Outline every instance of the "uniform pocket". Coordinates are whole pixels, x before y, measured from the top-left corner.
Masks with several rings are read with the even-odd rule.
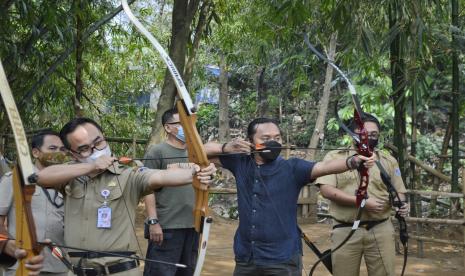
[[[85,193],[86,186],[85,183],[84,183],[73,181],[73,182],[65,187],[65,190],[66,196],[73,198],[77,198],[76,199],[84,197]]]

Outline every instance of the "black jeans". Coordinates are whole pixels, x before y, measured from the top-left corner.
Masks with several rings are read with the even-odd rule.
[[[236,264],[233,276],[302,276],[302,256],[299,254],[293,257],[289,260],[282,263],[266,265],[256,265],[253,261],[245,262],[236,261]]]
[[[185,228],[181,229],[163,229],[163,242],[161,246],[149,240],[147,251],[147,259],[159,260],[174,263],[179,263],[187,265],[187,268],[178,268],[172,265],[149,262],[145,262],[144,272],[144,276],[189,276],[193,275],[197,259],[199,237],[194,228]]]

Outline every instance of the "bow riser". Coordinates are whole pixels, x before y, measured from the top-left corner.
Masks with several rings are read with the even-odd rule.
[[[27,259],[40,254],[42,247],[36,242],[37,240],[35,228],[33,220],[31,205],[32,197],[35,192],[35,185],[24,186],[18,167],[13,168],[13,175],[14,197],[15,203],[19,202],[23,202],[22,208],[15,208],[16,222],[16,246],[27,251]],[[17,276],[28,275],[27,269],[24,267],[24,262],[20,262],[16,274]]]
[[[177,103],[177,107],[181,124],[185,133],[188,156],[190,161],[197,164],[202,168],[208,167],[210,163],[204,150],[202,142],[196,128],[196,121],[197,119],[195,114],[188,115],[186,108],[182,101],[178,100]],[[208,185],[203,184],[195,177],[193,177],[193,186],[195,191],[196,201],[195,199],[194,218],[194,224],[197,232],[202,233],[202,226],[204,218],[208,216],[208,200],[209,194],[208,189],[209,189]]]
[[[31,203],[32,197],[35,191],[35,185],[29,182],[28,178],[33,172],[33,166],[30,155],[29,147],[22,122],[10,88],[1,61],[0,64],[0,92],[9,120],[14,135],[17,152],[17,157],[19,164],[13,169],[14,201],[16,213],[16,245],[26,250],[28,258],[38,255],[42,248],[37,245],[35,226],[31,209]],[[24,265],[24,261],[19,261],[19,266],[15,275],[27,275],[28,271]]]
[[[357,153],[364,156],[369,157],[372,155],[372,149],[370,149],[368,139],[368,133],[364,126],[363,120],[359,112],[357,107],[354,111],[354,123],[358,126],[359,132],[359,141],[357,145],[358,148]],[[356,192],[356,206],[359,207],[362,203],[363,199],[367,199],[367,189],[369,182],[369,172],[367,168],[363,167],[358,169],[360,176],[360,181],[359,186]],[[356,98],[356,99],[358,103],[358,98]],[[356,106],[360,106],[357,103]]]

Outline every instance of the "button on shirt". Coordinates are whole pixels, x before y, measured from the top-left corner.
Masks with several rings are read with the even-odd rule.
[[[274,264],[283,262],[302,252],[300,237],[297,225],[297,202],[299,193],[302,187],[310,181],[311,170],[316,163],[294,158],[287,160],[280,157],[272,162],[261,165],[257,165],[255,161],[251,156],[237,155],[228,155],[219,157],[223,167],[231,171],[235,175],[238,194],[239,224],[234,240],[234,250],[237,261],[247,262],[252,260],[257,264]]]

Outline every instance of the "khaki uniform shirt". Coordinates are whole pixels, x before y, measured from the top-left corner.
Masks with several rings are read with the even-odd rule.
[[[64,214],[64,206],[58,208],[51,203],[41,187],[36,186],[35,192],[32,198],[31,207],[34,219],[38,242],[46,239],[50,239],[57,244],[64,244],[64,224],[63,220]],[[15,237],[16,233],[16,221],[15,210],[13,200],[13,192],[12,175],[11,172],[5,175],[0,183],[0,215],[4,216],[8,216],[8,232],[11,237]],[[49,248],[44,248],[43,253],[45,258],[43,272],[60,273],[68,271],[65,265],[59,260],[52,256]],[[58,193],[55,203],[63,203],[63,196],[54,189],[47,189],[53,201],[55,193]],[[15,266],[10,269],[17,269]]]
[[[353,170],[338,174],[333,174],[320,177],[314,182],[318,185],[324,184],[333,186],[350,195],[355,195],[360,183],[360,178],[357,170]],[[398,193],[407,193],[403,182],[398,164],[395,158],[381,151],[376,150],[377,157],[381,164],[385,169],[391,178],[392,184]],[[389,195],[386,187],[381,178],[379,168],[375,164],[369,171],[369,182],[367,190],[369,198],[389,200]],[[330,202],[330,213],[332,217],[338,221],[352,223],[355,219],[358,207],[354,206],[340,205],[332,201]],[[368,212],[364,208],[362,215],[361,220],[381,220],[389,217],[391,209],[387,203],[384,212],[378,213]],[[341,150],[328,152],[323,161],[346,158],[356,153],[354,150]]]
[[[0,178],[8,172],[12,171],[11,170],[7,163],[6,162],[5,158],[0,154]]]
[[[137,251],[137,243],[133,227],[136,211],[140,198],[152,192],[149,186],[149,179],[155,170],[151,170],[143,167],[128,167],[115,162],[109,169],[94,177],[82,176],[71,181],[63,187],[65,198],[65,245],[91,250],[108,251]],[[111,229],[97,228],[97,216],[98,208],[102,206],[105,200],[102,194],[103,189],[110,192],[106,201],[111,209]],[[115,258],[101,258],[97,262],[103,264],[110,260],[115,260]]]

